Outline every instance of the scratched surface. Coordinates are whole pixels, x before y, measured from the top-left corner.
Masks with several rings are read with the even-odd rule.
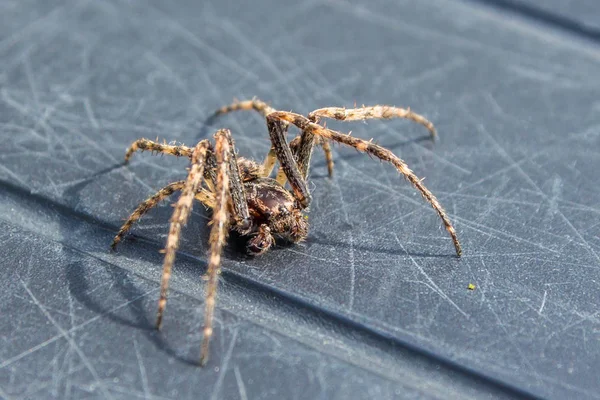
[[[241,398],[509,398],[513,397],[600,398],[600,313],[600,221],[598,173],[600,166],[600,49],[594,40],[479,2],[374,0],[367,6],[344,0],[304,0],[287,6],[276,0],[203,2],[17,0],[0,2],[0,185],[0,297],[0,398]],[[442,139],[431,144],[423,128],[403,121],[327,125],[381,143],[403,158],[437,196],[454,221],[466,252],[459,261],[436,215],[392,167],[335,145],[336,176],[329,181],[321,152],[315,154],[312,171],[311,232],[305,244],[278,248],[255,260],[243,256],[237,243],[226,249],[210,364],[203,371],[194,366],[199,353],[208,213],[199,205],[186,229],[175,270],[163,333],[153,331],[161,258],[171,208],[166,203],[144,218],[116,255],[106,250],[121,222],[137,204],[165,184],[185,176],[186,161],[138,153],[127,168],[120,165],[126,147],[139,136],[193,144],[223,126],[232,129],[240,155],[262,159],[269,147],[264,122],[254,113],[237,113],[205,124],[213,110],[233,100],[257,96],[280,108],[304,113],[323,106],[384,103],[408,106],[434,120]]]
[[[547,0],[542,2],[534,0],[464,0],[492,4],[495,6],[511,13],[515,16],[526,16],[548,24],[553,25],[555,29],[563,29],[567,31],[575,31],[580,35],[589,37],[595,40],[600,39],[600,10],[596,0],[579,0],[575,1]]]

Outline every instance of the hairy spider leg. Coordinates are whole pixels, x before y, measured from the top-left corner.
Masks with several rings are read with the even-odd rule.
[[[184,180],[172,183],[162,188],[158,192],[141,203],[138,206],[122,226],[117,234],[114,238],[111,247],[114,250],[127,232],[131,229],[132,225],[136,222],[152,208],[159,204],[163,200],[184,187],[185,182]]]
[[[263,163],[263,172],[262,177],[269,177],[271,174],[274,168],[277,161],[277,156],[275,150],[271,147]]]
[[[333,176],[334,164],[333,157],[329,141],[325,140],[322,138],[320,138],[319,143],[321,145],[324,152],[327,165],[329,179]]]
[[[356,109],[348,109],[336,107],[330,107],[318,109],[308,114],[308,119],[312,122],[319,123],[320,118],[329,118],[344,121],[349,121],[371,119],[380,119],[403,118],[411,120],[425,126],[430,132],[432,139],[435,139],[437,135],[436,129],[432,123],[422,116],[413,112],[409,109],[404,109],[396,107],[376,105],[376,106],[358,108]],[[321,145],[325,153],[329,177],[332,177],[334,164],[329,141],[323,137],[319,137],[316,143]]]
[[[228,154],[226,158],[228,165],[229,181],[228,188],[233,206],[237,230],[242,234],[247,234],[251,228],[251,220],[246,197],[242,184],[242,179],[238,167],[238,163],[233,140],[229,130],[220,130],[218,138],[224,138],[227,142],[226,150]],[[218,154],[211,157],[217,157],[216,164],[219,165]],[[215,152],[218,153],[219,149],[215,149]],[[217,182],[219,180],[217,175]]]
[[[275,112],[270,114],[266,117],[268,130],[270,135],[273,148],[274,149],[281,167],[284,172],[291,187],[293,195],[303,209],[308,208],[311,201],[311,196],[309,192],[307,183],[303,174],[306,169],[301,165],[297,164],[296,159],[285,137],[285,128],[283,124],[284,120],[276,117],[271,117],[281,112]],[[312,151],[312,142],[315,136],[309,133],[301,136],[308,138],[306,144],[310,144],[310,151]],[[301,141],[299,145],[301,152],[303,142]]]
[[[256,98],[252,98],[254,99],[250,100],[235,102],[227,106],[221,108],[215,112],[215,116],[231,112],[231,111],[246,110],[254,110],[260,113],[264,117],[273,112],[277,111],[266,103]]]
[[[164,199],[170,196],[175,192],[180,190],[184,187],[185,181],[182,180],[168,185],[161,189],[155,194],[140,204],[128,218],[121,228],[111,244],[111,248],[115,251],[117,246],[122,240],[127,233],[138,220],[149,211],[160,203]],[[213,209],[215,205],[214,195],[206,189],[202,188],[195,196],[196,199],[201,202],[207,207]]]
[[[131,146],[127,149],[125,157],[125,163],[128,163],[134,152],[139,151],[148,151],[172,155],[178,157],[186,157],[191,158],[194,149],[183,145],[171,145],[159,143],[143,138],[137,140],[131,144]]]
[[[192,164],[180,196],[177,202],[172,216],[170,222],[170,226],[166,246],[164,251],[165,255],[163,265],[163,271],[161,281],[160,297],[158,307],[156,325],[157,329],[161,328],[163,316],[167,301],[168,286],[172,268],[179,243],[181,228],[187,221],[192,209],[193,201],[195,195],[200,187],[202,181],[207,153],[209,146],[208,140],[203,140],[197,144],[192,154]]]
[[[277,111],[266,103],[256,98],[255,99],[236,102],[221,108],[215,112],[214,116],[216,116],[234,111],[243,110],[254,110],[258,112],[264,117],[273,112]],[[272,146],[263,163],[264,177],[270,176],[277,160],[276,151]],[[316,142],[323,147],[327,163],[329,177],[333,176],[333,159],[331,149],[326,140],[320,140]],[[286,179],[284,173],[282,172],[277,174],[277,180],[285,183]],[[282,120],[286,133],[289,124]],[[307,175],[307,169],[304,174],[305,180]]]
[[[313,146],[320,137],[316,137],[311,133],[302,132],[302,134],[295,137],[289,144],[293,154],[299,167],[299,169],[305,180],[306,180],[308,176],[308,172],[310,165],[310,161],[312,150],[307,152],[306,146],[301,153],[301,144],[307,144],[306,138],[307,134],[312,139],[314,139]],[[283,187],[287,181],[287,177],[283,169],[278,169],[276,176],[276,181]],[[302,140],[304,136],[304,143]]]
[[[213,333],[213,320],[218,282],[218,273],[221,261],[221,257],[222,249],[225,244],[228,232],[228,223],[229,219],[228,204],[231,195],[230,188],[230,159],[234,152],[234,148],[229,146],[232,142],[230,132],[225,129],[218,131],[215,135],[216,144],[215,147],[215,153],[217,164],[217,176],[215,196],[216,206],[213,211],[212,222],[212,226],[210,236],[210,255],[207,273],[208,277],[205,304],[205,311],[203,333],[203,338],[201,346],[200,365],[204,366],[207,362],[209,357],[209,347],[210,339]]]
[[[273,112],[267,118],[268,121],[283,120],[295,125],[301,130],[350,146],[361,152],[365,152],[382,160],[390,163],[395,166],[398,171],[408,179],[411,184],[415,187],[438,214],[444,224],[446,229],[450,235],[454,244],[457,256],[461,256],[462,250],[454,228],[449,219],[445,211],[438,201],[436,197],[425,187],[421,181],[407,165],[403,160],[398,157],[389,150],[371,142],[350,136],[324,127],[309,120],[308,118],[301,115],[289,112]]]
[[[161,189],[155,194],[140,204],[128,218],[121,228],[111,244],[113,251],[122,240],[125,235],[137,221],[151,209],[160,203],[165,198],[182,189],[184,186],[185,181],[179,181],[170,184]],[[154,153],[158,153],[171,155],[179,157],[192,157],[193,149],[182,145],[173,145],[163,144],[143,138],[135,141],[126,151],[125,162],[128,163],[132,155],[137,151],[150,151]],[[195,194],[195,198],[200,201],[207,207],[214,208],[214,197],[211,192],[202,188]],[[211,190],[215,187],[210,185],[210,181],[207,180],[208,185]],[[208,180],[210,173],[206,170]],[[206,154],[212,155],[209,149]]]
[[[364,106],[360,108],[349,109],[337,107],[328,107],[315,110],[308,114],[308,118],[311,122],[318,123],[321,118],[328,118],[343,121],[352,121],[370,119],[383,119],[402,118],[411,120],[424,126],[429,130],[432,139],[437,138],[437,132],[433,124],[424,117],[416,113],[412,112],[409,108],[405,109],[391,106],[379,105],[373,106]]]
[[[255,98],[250,100],[235,102],[227,106],[225,106],[216,111],[211,118],[217,116],[234,111],[245,110],[254,110],[261,114],[265,118],[269,113],[277,111],[266,103]],[[263,163],[263,177],[268,177],[272,172],[277,160],[275,150],[271,147]],[[285,123],[286,131],[289,124]]]
[[[207,274],[208,278],[206,299],[205,324],[200,359],[201,365],[205,365],[208,359],[210,339],[213,331],[212,327],[221,253],[229,228],[229,217],[228,206],[230,199],[236,216],[236,222],[242,233],[250,227],[250,216],[235,153],[233,140],[229,131],[225,129],[215,133],[216,144],[214,152],[210,143],[206,140],[201,141],[194,149],[184,146],[176,146],[158,143],[145,139],[139,139],[131,145],[126,154],[126,162],[134,152],[147,150],[177,156],[186,156],[193,160],[186,180],[173,183],[167,186],[141,204],[128,219],[113,241],[113,247],[117,245],[125,234],[137,220],[163,199],[179,190],[183,191],[173,213],[165,252],[156,327],[160,330],[167,301],[168,285],[175,256],[179,243],[181,228],[185,224],[191,212],[193,197],[213,209],[212,227],[210,241],[211,250]],[[210,191],[201,187],[203,175]]]
[[[407,109],[389,106],[376,105],[376,106],[349,109],[337,107],[328,107],[315,110],[308,114],[307,119],[314,123],[318,124],[321,118],[328,118],[343,121],[352,121],[370,119],[380,119],[403,118],[411,120],[425,126],[430,132],[432,139],[436,139],[437,133],[433,124],[424,117]],[[290,145],[305,178],[307,178],[312,150],[312,144],[308,134],[304,130],[303,133],[292,141]],[[325,153],[329,177],[332,177],[334,164],[331,150],[329,140],[321,136],[314,139],[314,143],[322,146]],[[277,175],[277,180],[281,185],[285,184],[286,178],[285,174],[279,171]]]
[[[264,102],[256,99],[234,103],[228,106],[223,107],[214,114],[219,115],[233,111],[242,110],[255,110],[266,118],[269,132],[271,138],[272,146],[263,164],[263,169],[265,176],[269,176],[275,164],[275,158],[278,160],[285,175],[290,184],[295,197],[304,208],[308,207],[311,200],[307,185],[305,181],[305,174],[308,169],[308,163],[300,170],[296,164],[294,156],[285,137],[288,129],[289,123],[281,119],[270,120],[268,115],[278,112]],[[313,135],[306,135],[304,142],[301,138],[298,150],[309,157],[312,151],[313,141]],[[311,150],[306,151],[307,146]]]

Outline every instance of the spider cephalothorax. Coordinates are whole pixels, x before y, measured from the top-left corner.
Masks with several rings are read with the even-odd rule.
[[[247,226],[237,228],[235,219],[231,220],[232,225],[240,234],[251,237],[247,244],[247,252],[252,255],[259,255],[268,250],[275,242],[275,236],[295,243],[304,240],[308,233],[307,217],[302,214],[302,208],[290,192],[274,179],[265,177],[261,167],[255,161],[239,158],[238,167],[243,183],[250,219]]]
[[[172,215],[166,246],[156,327],[160,328],[167,300],[168,285],[179,241],[181,229],[189,217],[194,200],[198,200],[213,211],[210,238],[210,254],[207,273],[208,278],[203,336],[200,361],[203,366],[208,357],[221,254],[229,231],[234,230],[248,239],[247,252],[253,255],[262,254],[272,247],[277,237],[296,243],[305,239],[308,233],[308,222],[305,214],[311,201],[307,180],[312,151],[316,143],[324,148],[330,177],[333,165],[329,141],[347,145],[393,165],[415,187],[438,214],[451,237],[458,257],[462,251],[454,229],[444,210],[435,197],[408,167],[405,162],[386,149],[374,143],[329,129],[319,123],[321,118],[349,120],[404,118],[417,122],[426,127],[435,138],[436,132],[431,122],[408,109],[386,106],[378,106],[349,109],[333,107],[318,109],[304,116],[290,112],[277,111],[261,101],[257,99],[235,103],[220,109],[217,115],[236,110],[256,110],[265,117],[271,141],[271,148],[262,164],[236,156],[233,139],[228,129],[223,129],[216,132],[214,146],[207,140],[202,140],[194,147],[164,144],[144,139],[137,140],[128,149],[125,158],[127,162],[134,152],[147,150],[191,159],[191,165],[186,180],[171,183],[139,205],[122,227],[112,243],[114,249],[136,221],[159,202],[177,191],[182,191]],[[286,136],[289,125],[295,125],[302,133],[288,144]],[[277,161],[281,167],[275,179],[270,178]]]

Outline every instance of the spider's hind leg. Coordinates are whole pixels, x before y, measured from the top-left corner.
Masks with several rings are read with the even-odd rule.
[[[455,230],[450,220],[445,211],[437,199],[425,186],[404,161],[391,152],[391,151],[369,141],[364,140],[329,129],[322,126],[301,115],[289,112],[277,112],[270,115],[267,119],[275,120],[280,119],[293,124],[303,131],[352,147],[361,152],[366,153],[379,159],[390,163],[420,192],[423,197],[432,207],[437,213],[442,220],[447,231],[451,237],[458,257],[462,255],[462,249]]]
[[[234,111],[243,110],[254,110],[264,117],[271,113],[276,111],[276,110],[264,102],[256,98],[251,100],[237,101],[227,106],[225,106],[216,111],[211,118]],[[275,149],[271,148],[263,163],[263,177],[268,177],[271,173],[277,160]],[[284,128],[286,132],[288,124],[284,122]]]
[[[433,140],[437,137],[437,132],[434,126],[431,122],[421,115],[413,112],[409,108],[405,109],[393,106],[379,105],[369,107],[365,106],[359,108],[349,109],[337,107],[331,107],[318,109],[308,114],[308,118],[311,122],[318,123],[321,118],[329,118],[344,121],[352,121],[370,119],[383,119],[402,118],[411,120],[422,125],[428,129]]]
[[[266,118],[269,132],[273,149],[276,155],[285,176],[290,184],[293,195],[303,209],[307,208],[311,202],[311,198],[306,179],[311,154],[314,141],[314,135],[308,131],[303,133],[299,140],[298,149],[295,155],[285,137],[287,126],[287,121],[273,115],[278,114],[287,114],[284,112],[275,112],[270,114]],[[298,162],[297,160],[303,160],[303,163]]]
[[[242,234],[248,233],[251,228],[251,219],[248,207],[246,194],[243,188],[243,180],[240,174],[240,166],[246,165],[248,167],[252,168],[251,163],[244,162],[243,159],[240,159],[241,163],[238,163],[233,139],[229,130],[224,129],[217,132],[217,137],[220,141],[227,140],[227,146],[222,146],[227,153],[225,160],[228,166],[228,185],[229,197],[233,206],[233,216],[235,220],[235,228]],[[215,163],[215,168],[219,162],[218,154],[219,149],[215,148],[215,154],[210,155]],[[257,171],[248,171],[248,173],[259,172]],[[215,204],[219,206],[218,199]]]
[[[325,158],[327,163],[328,175],[331,178],[333,175],[334,164],[333,157],[329,141],[324,139],[320,138],[321,140],[318,141],[318,144],[320,144],[325,154]]]

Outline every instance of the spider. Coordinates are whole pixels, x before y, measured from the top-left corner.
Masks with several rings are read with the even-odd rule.
[[[390,151],[376,144],[329,129],[319,123],[322,117],[345,121],[376,119],[405,118],[425,126],[434,138],[437,132],[431,122],[408,109],[380,105],[350,109],[333,107],[317,109],[306,116],[290,112],[276,110],[258,99],[233,103],[218,110],[215,116],[237,110],[255,110],[265,117],[271,143],[271,148],[262,164],[237,156],[230,130],[220,129],[214,135],[214,145],[206,138],[193,147],[154,142],[147,139],[139,139],[128,148],[125,157],[127,163],[135,151],[148,151],[192,159],[187,179],[169,184],[139,205],[122,226],[112,243],[113,250],[136,221],[162,200],[176,192],[181,191],[172,216],[164,253],[164,260],[156,327],[160,330],[167,301],[167,289],[179,242],[181,229],[188,219],[195,199],[212,209],[212,215],[204,322],[200,359],[200,365],[205,365],[209,356],[209,344],[213,331],[212,327],[222,250],[229,232],[234,230],[247,239],[247,252],[252,255],[263,254],[274,245],[276,237],[295,243],[303,241],[308,233],[307,211],[312,199],[306,184],[313,147],[317,144],[324,148],[330,177],[334,168],[329,141],[343,144],[392,164],[420,193],[439,215],[452,239],[457,256],[461,257],[461,248],[455,231],[446,213],[436,198],[408,167],[406,163]],[[290,124],[295,126],[302,132],[288,144],[285,137]],[[281,167],[275,179],[270,178],[277,161]],[[285,187],[288,181],[290,190]]]

